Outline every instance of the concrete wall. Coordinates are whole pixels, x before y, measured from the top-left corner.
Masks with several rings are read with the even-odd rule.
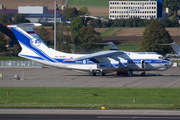
[[[43,65],[39,63],[32,61],[0,61],[0,68],[42,68]]]

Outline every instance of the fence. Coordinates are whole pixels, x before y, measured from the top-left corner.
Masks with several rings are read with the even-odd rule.
[[[39,63],[32,61],[0,61],[0,68],[42,68],[43,65]]]

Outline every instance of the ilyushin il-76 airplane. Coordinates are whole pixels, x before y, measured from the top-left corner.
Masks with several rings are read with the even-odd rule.
[[[60,52],[48,47],[38,35],[34,30],[34,27],[41,26],[41,24],[39,23],[26,23],[22,24],[8,25],[12,30],[22,48],[22,50],[18,55],[21,57],[35,61],[40,63],[59,68],[69,69],[90,74],[91,76],[95,76],[97,73],[99,76],[103,76],[107,73],[113,72],[117,72],[117,76],[118,75],[126,73],[133,73],[133,71],[143,71],[141,75],[145,75],[145,71],[159,71],[166,70],[172,66],[173,64],[172,62],[160,55],[154,52],[131,52],[119,51],[115,45],[111,43],[109,43],[110,51],[102,51],[90,54],[75,54]]]

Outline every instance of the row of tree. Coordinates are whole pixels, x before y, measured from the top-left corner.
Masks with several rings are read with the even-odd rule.
[[[65,14],[66,21],[67,20],[71,20],[75,17],[79,16],[80,15],[84,15],[88,14],[89,16],[90,12],[89,12],[87,7],[84,6],[82,7],[78,10],[74,7],[75,8],[68,7],[63,10],[63,14]]]
[[[145,27],[150,24],[151,21],[155,19],[154,18],[148,19],[132,18],[128,19],[120,19],[110,20],[107,22],[104,21],[103,23],[100,19],[90,19],[91,23],[90,21],[90,25],[94,27],[95,28],[102,28],[117,27]],[[176,19],[175,15],[174,15],[169,18],[171,19],[166,18],[160,19],[161,23],[166,27],[179,27],[179,23],[177,17]],[[159,20],[158,18],[157,20]]]
[[[0,13],[0,23],[5,24],[12,24],[25,23],[30,23],[30,21],[26,19],[25,20],[25,16],[21,14],[17,14],[15,15],[13,21],[12,18],[8,16],[8,15],[4,13]]]

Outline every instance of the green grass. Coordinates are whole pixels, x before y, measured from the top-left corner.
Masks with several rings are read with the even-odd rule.
[[[116,44],[116,46],[119,50],[132,52],[133,51],[137,50],[140,46],[140,44]],[[109,50],[109,47],[108,46],[104,46],[104,49],[102,50]]]
[[[20,61],[18,60],[26,61],[27,59],[20,57],[17,56],[17,57],[4,56],[0,56],[0,60],[4,60],[4,61],[9,60]]]
[[[103,33],[102,32],[100,36],[112,36],[118,31],[124,29],[122,27],[120,28],[110,28],[105,31]]]
[[[180,88],[121,88],[69,88],[65,88],[59,87],[61,88],[51,87],[25,87],[27,88],[19,87],[21,88],[16,87],[8,88],[9,92],[9,96],[7,96],[7,88],[1,86],[0,91],[0,107],[3,108],[101,108],[99,107],[104,106],[107,108],[115,108],[119,109],[124,108],[150,109],[180,109]],[[137,102],[133,103],[133,102],[133,98],[135,98]]]
[[[104,7],[109,7],[109,0],[68,0],[68,5],[72,5],[83,6],[91,6]]]
[[[110,0],[68,0],[68,5],[72,5],[83,6],[90,6],[105,7],[109,7],[109,1],[112,1]],[[136,0],[116,0],[119,1],[138,1]],[[149,1],[147,0],[138,0],[141,1]]]
[[[171,60],[171,61],[176,63],[180,63],[180,60]]]

